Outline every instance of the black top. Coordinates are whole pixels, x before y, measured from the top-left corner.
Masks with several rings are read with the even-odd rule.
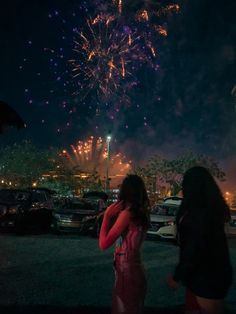
[[[221,299],[225,297],[232,281],[232,269],[229,256],[229,251],[227,241],[224,230],[224,224],[220,222],[214,221],[206,215],[204,210],[193,210],[197,214],[187,213],[180,218],[177,224],[178,237],[180,248],[179,262],[175,270],[174,277],[175,281],[180,281],[196,295],[202,297],[216,299]]]

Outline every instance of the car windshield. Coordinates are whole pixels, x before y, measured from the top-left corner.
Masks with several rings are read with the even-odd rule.
[[[4,202],[8,203],[23,202],[29,199],[30,195],[30,193],[26,191],[7,190],[6,190],[0,190],[0,202],[4,203]]]
[[[63,206],[64,209],[82,210],[95,210],[94,206],[92,206],[92,204],[86,202],[72,201],[66,201],[64,205]]]
[[[32,202],[44,202],[46,201],[46,197],[45,193],[38,191],[34,191],[32,197]]]
[[[175,216],[176,214],[177,208],[179,207],[171,206],[160,205],[155,207],[151,210],[151,212],[152,214],[166,216]]]

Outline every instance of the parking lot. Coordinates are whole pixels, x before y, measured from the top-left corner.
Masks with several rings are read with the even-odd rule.
[[[112,266],[112,249],[102,253],[98,248],[97,240],[88,236],[72,235],[55,235],[49,234],[18,236],[11,234],[0,234],[0,297],[1,313],[67,313],[109,313],[112,286],[114,281]],[[147,313],[181,313],[181,306],[183,302],[184,291],[181,287],[177,292],[170,291],[165,284],[165,277],[173,268],[177,260],[178,248],[174,245],[168,242],[147,239],[144,243],[143,252],[143,257],[148,279],[148,292],[145,304]],[[227,307],[230,313],[236,313],[236,283],[234,283],[227,299]],[[232,236],[229,240],[232,262],[236,273],[236,237]]]

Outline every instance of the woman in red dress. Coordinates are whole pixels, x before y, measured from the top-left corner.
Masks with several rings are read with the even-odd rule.
[[[99,239],[99,246],[102,251],[112,246],[116,241],[114,256],[115,281],[112,300],[112,314],[116,314],[120,313],[127,314],[138,314],[142,313],[146,291],[146,278],[140,255],[141,246],[144,239],[149,222],[149,202],[145,186],[143,181],[138,175],[128,175],[124,180],[121,186],[119,197],[119,201],[109,206],[105,212]]]

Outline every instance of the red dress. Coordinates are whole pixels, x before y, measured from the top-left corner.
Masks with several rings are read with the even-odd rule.
[[[140,249],[145,236],[145,232],[142,226],[138,226],[131,222],[125,234],[120,237],[117,241],[114,256],[115,283],[113,291],[112,304],[112,314],[116,314],[120,313],[125,314],[138,314],[142,313],[146,291],[146,278],[144,268],[141,261]]]

